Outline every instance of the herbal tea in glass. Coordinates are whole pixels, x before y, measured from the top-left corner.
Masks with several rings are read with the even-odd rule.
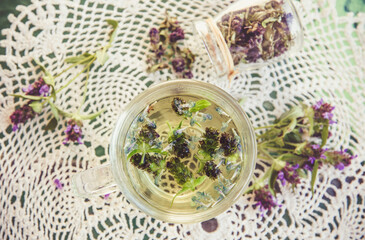
[[[134,119],[128,131],[123,152],[128,160],[127,169],[129,174],[133,180],[133,186],[140,195],[152,205],[158,204],[162,208],[167,210],[172,208],[179,212],[188,212],[212,207],[225,198],[237,181],[241,172],[245,166],[245,160],[243,153],[242,137],[230,115],[220,106],[214,102],[194,96],[178,95],[160,99],[146,106],[144,110]]]
[[[243,109],[231,95],[213,84],[192,80],[180,79],[160,83],[150,87],[135,97],[124,107],[117,120],[111,138],[109,153],[110,163],[76,174],[73,178],[73,185],[76,195],[87,197],[106,194],[120,189],[123,196],[132,204],[151,217],[171,223],[191,223],[205,221],[214,217],[226,210],[237,201],[249,184],[256,163],[256,143],[254,131],[248,118]]]

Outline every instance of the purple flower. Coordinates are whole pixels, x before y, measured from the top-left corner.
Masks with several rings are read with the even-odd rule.
[[[315,144],[310,147],[314,150],[316,150],[320,149],[320,145],[316,144]]]
[[[188,79],[192,79],[193,77],[193,75],[191,71],[184,71],[183,76],[183,78]]]
[[[22,90],[25,94],[26,93],[33,91],[34,88],[32,84],[30,84],[30,86],[29,84],[27,88],[22,88]]]
[[[39,96],[48,96],[49,94],[50,87],[44,82],[43,78],[40,77],[37,81],[32,84],[28,85],[28,87],[22,89],[23,91],[26,95]]]
[[[80,123],[78,123],[74,120],[72,119],[68,121],[68,124],[65,131],[66,137],[64,141],[63,140],[63,144],[67,144],[69,141],[73,142],[77,142],[76,141],[80,144],[83,144],[81,140],[82,136],[82,130],[79,125],[83,125]]]
[[[155,54],[158,59],[162,57],[165,53],[165,49],[162,45],[158,45],[160,46],[155,50]]]
[[[49,95],[49,93],[50,87],[46,84],[42,86],[39,90],[39,92],[40,96],[41,96],[45,97]]]
[[[182,72],[185,68],[185,60],[182,58],[176,58],[172,60],[172,64],[173,68],[176,72]]]
[[[281,170],[279,171],[277,179],[278,178],[281,182],[283,186],[285,186],[287,181],[289,184],[293,184],[295,185],[300,183],[300,179],[297,170],[299,168],[299,164],[297,164],[293,166],[288,163],[287,163],[285,167]]]
[[[345,165],[341,162],[336,165],[335,166],[336,169],[343,170],[345,167]]]
[[[160,40],[160,35],[159,31],[155,28],[152,28],[149,33],[150,39],[151,44],[157,44]]]
[[[318,160],[324,160],[327,158],[325,154],[328,150],[327,148],[321,148],[320,145],[316,144],[311,145],[309,144],[305,147],[304,152],[304,157],[308,157],[308,161],[305,162],[302,167],[307,170],[312,171],[315,161]],[[319,164],[320,167],[322,163],[322,162],[320,161]]]
[[[336,107],[329,105],[331,104],[325,103],[323,101],[323,99],[322,99],[319,101],[314,105],[311,107],[314,109],[315,113],[314,118],[316,119],[323,120],[328,119],[330,124],[337,123],[331,119],[334,117],[332,112],[335,108]]]
[[[248,50],[246,60],[249,62],[256,62],[261,58],[261,54],[259,48],[257,47],[253,47]]]
[[[311,164],[314,164],[314,161],[317,159],[314,157],[309,157],[308,159]]]
[[[286,15],[285,13],[282,19],[282,21],[286,22],[287,25],[291,25],[293,21],[293,17],[294,18],[292,13],[287,13]]]
[[[315,110],[319,110],[324,102],[322,98],[321,100],[320,100],[314,105],[311,107]]]
[[[110,194],[110,193],[104,195],[104,200],[107,200],[109,198]]]
[[[178,41],[179,40],[183,40],[184,38],[184,33],[183,29],[182,29],[179,27],[177,27],[170,35],[170,42],[172,42],[173,43]]]
[[[268,189],[268,185],[264,186],[266,187],[254,191],[255,197],[254,199],[257,203],[254,205],[260,207],[260,211],[271,210],[272,207],[278,206],[277,202],[272,195]]]
[[[54,185],[55,184],[57,189],[62,190],[63,188],[63,184],[61,183],[59,179],[55,179],[54,181]]]
[[[19,126],[17,125],[25,123],[28,120],[34,118],[36,114],[33,109],[29,106],[29,103],[32,101],[29,101],[28,104],[24,105],[18,109],[14,111],[10,117],[10,119],[13,125],[13,131],[14,131],[18,130]]]
[[[354,159],[358,156],[357,155],[353,155],[349,153],[348,149],[344,149],[346,150],[336,151],[330,151],[327,153],[328,157],[336,169],[343,170],[343,169],[351,164],[352,159]]]
[[[281,41],[280,40],[275,43],[274,52],[274,56],[276,57],[281,55],[287,51],[288,49],[288,47],[286,43],[287,42]]]

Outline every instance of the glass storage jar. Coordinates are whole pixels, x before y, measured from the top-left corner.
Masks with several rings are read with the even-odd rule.
[[[246,70],[258,68],[269,63],[277,61],[281,58],[288,56],[288,54],[300,50],[303,42],[303,34],[302,25],[295,8],[291,0],[239,0],[220,13],[213,19],[200,20],[193,22],[195,33],[203,42],[215,70],[219,77],[227,75],[230,80],[237,73]]]

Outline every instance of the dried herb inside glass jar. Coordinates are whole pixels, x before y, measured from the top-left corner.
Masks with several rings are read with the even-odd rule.
[[[216,71],[219,76],[227,75],[231,79],[235,73],[249,69],[257,68],[273,60],[280,56],[284,56],[288,53],[301,48],[303,39],[303,33],[300,21],[293,4],[290,0],[261,0],[257,1],[241,0],[236,2],[220,13],[213,19],[210,18],[206,20],[193,22],[197,33],[202,40]]]

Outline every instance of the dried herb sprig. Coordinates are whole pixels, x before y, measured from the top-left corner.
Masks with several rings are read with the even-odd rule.
[[[211,120],[212,116],[209,114],[202,113],[199,111],[203,110],[211,105],[211,104],[208,100],[202,99],[195,102],[192,102],[186,103],[186,101],[178,97],[177,97],[172,100],[172,101],[171,105],[176,114],[181,115],[179,116],[184,116],[184,119],[190,119],[190,125],[193,126],[196,124],[199,126],[201,126],[199,122],[201,121],[203,122],[207,120]]]
[[[168,69],[175,73],[176,76],[180,78],[185,78],[189,79],[193,78],[192,69],[193,64],[195,60],[195,55],[187,48],[182,49],[179,45],[180,41],[185,39],[184,30],[180,26],[176,18],[174,17],[170,17],[166,11],[166,16],[164,20],[160,25],[158,29],[156,28],[152,28],[149,33],[151,48],[152,53],[148,55],[147,60],[148,67],[147,70],[149,73],[164,69]]]
[[[300,183],[300,179],[307,176],[311,171],[311,188],[313,192],[318,170],[323,164],[329,164],[335,166],[335,168],[341,170],[350,165],[352,160],[357,157],[351,154],[347,149],[339,151],[324,148],[328,138],[331,136],[329,129],[330,125],[336,123],[333,119],[333,113],[334,107],[327,103],[324,103],[322,99],[313,106],[309,106],[302,104],[293,107],[278,118],[274,124],[257,128],[256,130],[267,129],[264,133],[257,135],[258,145],[258,153],[260,158],[269,162],[271,166],[260,179],[255,180],[252,186],[246,190],[246,193],[254,192],[256,205],[260,206],[261,211],[266,211],[278,205],[275,199],[276,193],[275,185],[280,181],[283,186],[289,184],[293,189]]]
[[[158,140],[160,136],[156,131],[156,125],[153,121],[143,125],[140,129],[133,146],[134,146],[132,151],[132,148],[127,157],[127,159],[132,159],[131,161],[135,161],[137,157],[133,158],[134,155],[138,154],[142,154],[140,159],[140,163],[142,166],[145,162],[149,162],[144,158],[148,157],[148,154],[157,154],[168,155],[168,152],[164,151],[159,144]],[[148,165],[146,168],[149,167]]]
[[[174,129],[171,126],[167,121],[167,124],[170,130],[168,134],[168,142],[171,147],[172,153],[176,155],[177,157],[182,158],[187,158],[191,156],[191,153],[189,147],[189,141],[187,138],[186,134],[184,133],[184,129],[181,128],[182,124],[182,120],[179,125]]]
[[[178,195],[180,195],[185,192],[191,190],[191,191],[195,191],[196,187],[200,185],[205,181],[206,177],[207,176],[201,176],[196,178],[192,177],[192,172],[181,162],[179,158],[175,157],[172,157],[167,163],[167,168],[169,171],[174,177],[174,178],[179,185],[181,185],[182,189],[177,193],[175,195],[172,200],[171,205],[172,206],[175,199]]]
[[[98,61],[101,65],[105,64],[109,57],[107,53],[108,49],[112,46],[112,43],[116,35],[116,30],[118,26],[118,22],[108,18],[106,21],[112,28],[109,34],[109,42],[94,53],[90,53],[86,52],[77,56],[66,58],[64,62],[71,64],[71,65],[58,74],[52,75],[39,61],[34,60],[43,72],[43,76],[26,88],[22,89],[24,93],[16,94],[9,94],[9,95],[27,100],[26,104],[18,108],[11,114],[10,119],[13,125],[13,131],[18,130],[20,125],[40,114],[45,107],[49,106],[53,115],[53,117],[44,128],[46,130],[54,130],[60,120],[60,115],[68,119],[67,126],[65,131],[66,137],[63,143],[74,142],[81,144],[82,132],[82,121],[96,119],[102,112],[106,111],[104,109],[96,113],[85,115],[80,113],[87,96],[87,89],[90,69],[93,67],[95,61]],[[86,72],[85,79],[83,97],[77,111],[72,113],[65,111],[55,104],[57,98],[57,94],[67,87],[79,77],[79,76]],[[82,64],[84,68],[64,85],[57,89],[56,86],[56,79],[63,74],[72,68],[77,66]]]
[[[205,132],[202,136],[202,138],[199,142],[199,149],[198,153],[194,155],[194,158],[198,160],[199,162],[199,167],[198,172],[203,172],[205,167],[207,171],[208,169],[209,168],[213,168],[208,166],[206,167],[204,166],[209,162],[213,162],[217,149],[218,151],[219,145],[219,138],[220,134],[218,130],[214,128],[210,127],[205,128]],[[218,170],[215,170],[216,166],[215,164],[214,169],[212,169],[208,171],[213,171],[219,174]],[[212,174],[208,173],[207,175],[214,175],[216,174]]]
[[[245,63],[254,63],[260,60],[267,60],[281,55],[289,49],[293,37],[292,36],[289,29],[289,25],[293,18],[292,14],[286,14],[284,10],[282,1],[272,0],[262,5],[258,5],[225,14],[217,24],[228,46],[235,65],[237,65],[242,62]]]

